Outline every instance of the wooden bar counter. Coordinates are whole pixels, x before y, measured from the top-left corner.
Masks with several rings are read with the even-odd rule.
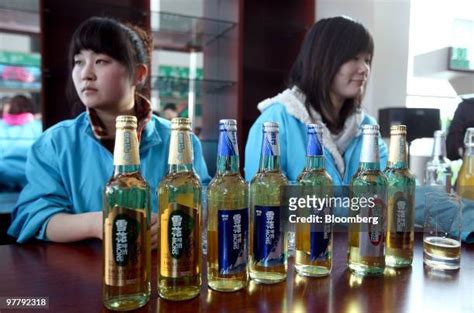
[[[153,267],[152,294],[150,302],[137,312],[286,312],[342,312],[355,313],[378,312],[474,312],[474,245],[462,245],[461,269],[453,273],[430,271],[422,265],[422,233],[416,234],[414,263],[411,268],[397,270],[387,269],[383,277],[373,278],[361,278],[351,274],[346,265],[347,233],[336,233],[333,270],[330,276],[325,278],[303,278],[295,274],[293,266],[293,258],[289,258],[289,271],[287,281],[274,285],[259,285],[251,282],[247,289],[233,293],[220,293],[208,289],[204,270],[203,285],[199,298],[183,302],[171,302],[158,298],[156,288],[156,252],[152,255]],[[107,312],[101,302],[101,286],[102,280],[101,265],[102,259],[101,242],[93,240],[72,244],[62,244],[38,242],[21,245],[16,244],[0,246],[0,297],[49,297],[49,312]],[[0,312],[19,312],[15,310],[0,309]],[[44,309],[22,311],[33,312],[48,311]]]

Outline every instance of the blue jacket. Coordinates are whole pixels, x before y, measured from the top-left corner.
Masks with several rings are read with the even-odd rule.
[[[270,121],[277,122],[280,126],[280,139],[281,161],[282,169],[289,180],[294,182],[305,166],[305,160],[307,140],[307,132],[306,125],[301,121],[287,112],[287,108],[281,103],[275,103],[265,109],[253,125],[250,130],[246,145],[245,154],[245,178],[249,182],[258,170],[262,141],[262,126],[264,122]],[[325,167],[330,176],[332,177],[334,186],[349,185],[352,176],[354,175],[358,168],[362,144],[362,135],[358,135],[352,140],[343,155],[345,167],[344,176],[338,172],[333,156],[324,148]],[[379,140],[381,170],[385,169],[387,161],[387,148],[381,137]],[[377,124],[374,118],[366,115],[361,124]]]
[[[33,143],[42,133],[42,126],[40,121],[36,120],[31,121],[23,125],[16,125],[14,126],[6,124],[4,121],[0,120],[0,186],[3,188],[22,188],[26,183],[25,169],[27,153],[29,148]]]
[[[53,215],[61,212],[70,213],[82,213],[102,210],[103,189],[113,172],[113,155],[94,137],[87,114],[83,113],[75,119],[64,121],[47,130],[33,145],[28,155],[26,170],[28,183],[21,193],[16,206],[12,215],[12,223],[8,232],[11,236],[18,237],[17,241],[21,243],[35,237],[46,241],[46,227],[49,220]],[[140,146],[141,172],[151,188],[153,211],[157,213],[157,202],[156,189],[162,179],[166,175],[168,168],[167,164],[170,140],[171,126],[169,121],[153,116],[143,131]],[[194,167],[201,180],[206,182],[210,180],[199,140],[193,134]]]

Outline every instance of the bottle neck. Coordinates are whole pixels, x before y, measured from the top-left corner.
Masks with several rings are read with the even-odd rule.
[[[127,128],[121,128],[116,130],[116,135],[114,151],[114,175],[137,172],[140,170],[139,145],[136,130]]]
[[[239,172],[239,157],[234,155],[235,156],[218,156],[217,159],[217,174],[221,175],[228,174],[234,174]]]
[[[360,162],[359,167],[360,170],[380,170],[380,163],[378,162]]]
[[[403,169],[407,168],[407,149],[406,136],[402,134],[397,134],[395,135],[391,135],[390,142],[389,157],[388,164],[388,168]]]
[[[169,173],[189,172],[193,171],[193,152],[190,131],[182,129],[173,129],[171,134],[169,156],[168,161],[169,169]]]
[[[192,172],[193,171],[193,167],[192,164],[169,164],[169,168],[168,172],[171,173]]]
[[[324,160],[323,156],[306,156],[306,170],[317,170],[324,169]]]
[[[259,171],[281,171],[280,154],[280,148],[279,143],[278,132],[264,132],[263,137],[262,147],[260,161]]]
[[[436,136],[438,137],[435,137],[432,155],[432,159],[436,159],[443,160],[446,156],[446,143],[444,139],[444,137]]]
[[[379,150],[378,135],[370,134],[363,134],[362,144],[362,148],[361,152],[360,159],[359,169],[366,170],[379,170],[380,168]]]
[[[467,157],[474,157],[474,146],[465,146],[464,156]]]
[[[280,171],[281,169],[280,156],[266,156],[262,155],[261,158],[259,169],[259,171]]]
[[[114,176],[117,176],[121,174],[126,174],[140,172],[140,165],[115,165],[114,168]]]
[[[229,130],[225,128],[220,130],[219,140],[218,145],[217,168],[217,175],[231,174],[239,173],[239,160],[237,138],[237,134],[236,130]]]

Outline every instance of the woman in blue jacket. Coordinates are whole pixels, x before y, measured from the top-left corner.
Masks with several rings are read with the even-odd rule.
[[[257,171],[262,140],[262,124],[270,120],[280,124],[280,143],[282,168],[290,181],[294,181],[304,168],[307,135],[306,123],[318,123],[324,126],[323,142],[325,153],[325,166],[335,185],[348,185],[351,178],[358,168],[362,141],[360,126],[364,124],[376,124],[375,119],[364,113],[361,108],[361,102],[369,75],[373,52],[373,40],[367,29],[361,24],[346,17],[335,17],[321,20],[312,26],[306,35],[300,52],[290,73],[289,88],[276,96],[260,102],[257,107],[262,113],[251,128],[245,149],[245,178],[250,181]],[[387,148],[380,138],[380,149],[381,169],[385,168],[387,160]]]
[[[73,120],[64,121],[47,130],[34,144],[28,155],[26,170],[28,183],[22,192],[12,216],[12,224],[8,233],[18,238],[18,243],[34,238],[59,242],[66,242],[102,237],[102,196],[103,188],[113,172],[113,151],[115,132],[115,118],[120,115],[135,115],[138,120],[138,130],[142,175],[154,190],[166,173],[171,129],[170,122],[152,115],[151,102],[137,92],[142,89],[149,73],[149,58],[152,47],[150,39],[144,31],[134,26],[128,26],[111,19],[94,17],[83,22],[74,33],[71,42],[69,55],[75,94],[86,107],[86,111]],[[193,135],[194,165],[201,180],[209,180],[206,164],[203,159],[200,141]],[[151,220],[152,244],[156,247],[156,214]],[[153,212],[157,210],[156,192],[152,192]]]
[[[41,135],[42,131],[41,121],[36,119],[33,114],[33,104],[31,99],[23,95],[15,95],[4,105],[2,119],[0,119],[0,192],[5,191],[17,191],[22,189],[26,183],[25,169],[27,152],[35,140]]]

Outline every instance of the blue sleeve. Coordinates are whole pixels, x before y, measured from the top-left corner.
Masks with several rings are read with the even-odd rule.
[[[258,169],[259,165],[260,157],[262,142],[262,127],[263,123],[258,120],[252,125],[249,133],[246,144],[245,151],[245,157],[244,172],[246,181],[250,181],[255,175]]]
[[[465,242],[470,244],[474,244],[474,200],[470,200],[465,198],[462,198],[463,205],[462,214],[462,228],[461,239]]]
[[[29,147],[21,146],[13,147],[0,158],[1,161],[0,166],[0,184],[24,187],[26,184],[25,168],[26,162],[26,158]]]
[[[193,158],[194,156],[193,162],[193,166],[203,185],[207,185],[209,183],[211,179],[208,173],[207,165],[206,164],[203,156],[202,147],[200,142],[198,138],[193,134],[192,136],[193,144]]]
[[[59,159],[54,153],[54,149],[51,142],[43,140],[33,145],[28,154],[26,166],[26,175],[28,183],[22,191],[12,215],[12,223],[8,231],[9,235],[16,237],[18,242],[22,243],[34,237],[41,240],[47,240],[46,235],[46,226],[52,216],[61,212],[70,212],[72,207],[70,200],[62,182]]]
[[[465,242],[470,244],[474,244],[474,201],[462,197],[462,215],[461,236],[461,240]],[[446,193],[443,187],[437,186],[417,185],[415,191],[415,224],[420,228],[422,228],[424,224],[425,214],[425,194],[429,192],[436,192],[440,194]],[[445,207],[440,207],[438,212],[446,211]],[[445,220],[440,218],[439,220]]]

